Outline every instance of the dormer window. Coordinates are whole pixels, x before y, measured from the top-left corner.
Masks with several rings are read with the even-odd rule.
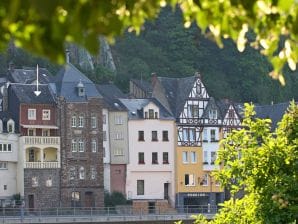
[[[80,81],[77,85],[78,95],[78,96],[82,96],[81,97],[85,96],[85,87],[81,80]]]
[[[155,112],[155,119],[158,119],[158,112]]]
[[[3,123],[1,119],[0,121],[0,133],[4,132],[3,131]]]
[[[217,119],[217,111],[213,109],[209,110],[209,119]]]
[[[10,133],[14,133],[15,131],[15,124],[13,120],[11,119],[9,119],[7,123],[7,132]]]
[[[153,109],[149,109],[149,119],[154,119],[154,110]]]

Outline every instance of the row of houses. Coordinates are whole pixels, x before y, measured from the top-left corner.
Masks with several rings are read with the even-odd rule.
[[[114,84],[96,85],[71,64],[67,63],[54,77],[45,69],[24,68],[18,69],[11,67],[1,79],[0,146],[0,199],[3,204],[15,194],[20,194],[28,208],[54,207],[71,207],[75,206],[86,207],[100,207],[104,205],[104,191],[122,193],[131,201],[136,208],[166,208],[195,205],[216,205],[225,199],[224,190],[210,173],[219,167],[215,162],[220,139],[224,138],[231,130],[241,128],[241,104],[235,104],[228,100],[216,100],[208,94],[199,74],[184,78],[174,78],[158,77],[153,74],[151,83],[143,80],[130,80],[130,95],[123,94]],[[288,103],[277,105],[282,115],[288,106]],[[38,85],[40,95],[34,94]]]

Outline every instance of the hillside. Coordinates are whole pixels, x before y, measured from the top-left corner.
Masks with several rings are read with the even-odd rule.
[[[128,33],[123,37],[118,39],[115,45],[112,47],[114,59],[117,67],[117,71],[116,83],[124,89],[128,89],[128,79],[135,78],[150,79],[150,73],[155,72],[158,76],[177,77],[190,76],[199,70],[211,96],[218,98],[230,98],[237,101],[250,101],[258,103],[265,103],[286,101],[293,98],[298,99],[298,78],[298,73],[289,72],[286,68],[286,87],[280,86],[279,82],[270,78],[267,74],[270,70],[269,64],[266,59],[251,47],[247,47],[243,53],[239,53],[235,46],[235,44],[228,40],[224,42],[225,48],[219,49],[215,43],[202,36],[200,31],[194,26],[189,29],[184,29],[180,12],[173,13],[168,9],[164,9],[157,20],[146,24],[144,31],[137,38],[135,35]]]

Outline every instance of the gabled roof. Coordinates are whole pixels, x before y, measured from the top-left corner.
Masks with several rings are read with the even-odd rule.
[[[144,119],[143,112],[143,108],[151,102],[155,104],[155,105],[159,107],[159,119],[166,120],[174,120],[174,119],[170,113],[170,112],[166,110],[166,109],[160,102],[153,98],[149,98],[151,99],[120,99],[120,100],[125,106],[128,110],[129,112],[128,117],[129,115],[129,119],[135,120],[140,119]]]
[[[243,104],[241,103],[236,103],[228,99],[220,99],[222,100],[217,100],[216,103],[219,108],[221,113],[222,119],[224,119],[230,106],[234,106],[233,107],[235,110],[236,114],[237,114],[239,119],[242,119],[243,117]]]
[[[98,97],[102,97],[101,96],[97,90],[95,84],[74,66],[72,64],[68,63],[59,71],[57,75],[53,81],[55,84],[55,88],[52,87],[56,93],[57,95],[62,96],[66,99],[67,102],[84,102],[88,100],[88,98]],[[78,96],[77,91],[77,85],[81,82],[82,82],[85,88],[85,95],[84,97],[80,96]]]
[[[122,103],[119,99],[120,98],[126,98],[126,96],[118,87],[113,84],[103,84],[101,85],[96,85],[96,87],[98,91],[102,96],[104,100],[105,105],[107,106],[109,110],[113,110],[120,111],[124,110],[126,111],[127,109]]]
[[[283,116],[286,112],[290,104],[289,102],[285,102],[283,103],[276,104],[270,105],[261,105],[255,106],[256,117],[264,119],[269,118],[271,119],[272,123],[271,127],[273,131],[277,127],[277,123],[281,120]]]
[[[30,67],[24,67],[20,69],[14,69],[9,71],[9,78],[11,82],[17,83],[30,84],[36,80],[36,68]],[[45,68],[39,68],[39,83],[45,84],[50,82],[50,81],[52,77],[51,73]]]
[[[190,76],[192,77],[176,78],[158,77],[159,82],[160,82],[163,89],[154,88],[154,91],[158,91],[159,93],[164,92],[166,98],[170,107],[170,109],[172,113],[175,117],[179,117],[180,114],[183,109],[185,102],[188,97],[197,77],[195,76]]]
[[[15,83],[10,85],[8,90],[14,92],[17,98],[19,99],[20,103],[35,104],[52,104],[56,103],[55,98],[51,91],[48,84],[40,84],[39,86],[39,90],[42,93],[38,96],[34,95],[34,91],[36,91],[36,85],[32,84],[21,84]]]

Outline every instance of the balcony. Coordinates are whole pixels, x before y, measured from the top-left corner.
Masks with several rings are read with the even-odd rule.
[[[36,136],[23,136],[24,141],[23,141],[25,145],[37,146],[38,145],[44,145],[60,147],[60,137],[54,137]]]
[[[45,161],[43,162],[25,162],[25,164],[24,168],[37,169],[49,169],[60,168],[60,163],[56,161],[55,162],[51,162]]]

